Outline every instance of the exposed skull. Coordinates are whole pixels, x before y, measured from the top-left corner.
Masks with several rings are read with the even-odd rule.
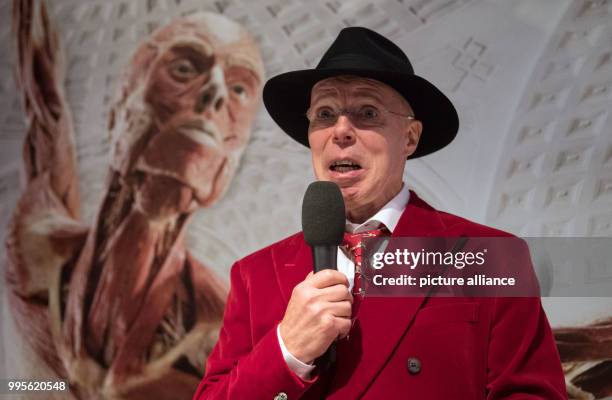
[[[137,50],[125,75],[119,98],[111,113],[110,127],[114,143],[113,166],[125,176],[137,171],[148,174],[169,176],[192,188],[195,200],[201,205],[207,205],[216,200],[223,194],[236,170],[241,155],[249,139],[250,127],[258,105],[263,79],[263,66],[258,48],[251,36],[239,25],[216,14],[200,13],[176,21],[154,33]]]

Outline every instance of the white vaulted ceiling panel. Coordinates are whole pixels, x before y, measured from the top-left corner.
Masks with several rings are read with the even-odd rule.
[[[612,236],[612,25],[612,5],[605,1],[574,1],[554,31],[539,59],[514,115],[510,130],[504,144],[505,151],[500,158],[490,196],[487,213],[487,222],[527,235],[598,236]]]

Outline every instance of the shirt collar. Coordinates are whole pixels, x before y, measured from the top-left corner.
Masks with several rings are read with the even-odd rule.
[[[347,220],[346,223],[346,231],[353,233],[366,231],[378,228],[380,225],[384,225],[390,232],[393,232],[409,200],[410,192],[407,186],[403,184],[402,188],[398,194],[387,203],[376,213],[366,221],[360,224],[353,223]]]

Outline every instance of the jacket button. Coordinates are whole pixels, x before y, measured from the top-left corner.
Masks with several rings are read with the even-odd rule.
[[[414,357],[409,357],[406,364],[408,370],[410,374],[415,375],[419,373],[421,369],[421,363],[419,359]]]
[[[279,392],[274,398],[273,400],[288,400],[288,397],[286,393],[284,392]]]

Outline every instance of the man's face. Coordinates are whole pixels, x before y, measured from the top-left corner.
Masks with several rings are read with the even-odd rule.
[[[368,218],[398,193],[402,185],[402,179],[406,158],[416,150],[421,130],[421,122],[404,117],[412,114],[409,105],[394,89],[378,81],[356,77],[334,77],[319,82],[312,88],[309,115],[310,124],[309,138],[314,171],[318,180],[332,181],[339,185],[346,204],[348,216],[354,223]],[[339,110],[349,110],[340,114],[337,120],[327,118]]]
[[[260,98],[263,76],[263,69],[260,53],[252,37],[239,25],[220,16],[205,14],[182,19],[157,32],[150,42],[155,49],[154,56],[147,58],[147,45],[143,46],[142,57],[137,54],[133,61],[142,65],[141,76],[147,76],[141,86],[132,88],[134,93],[142,92],[145,108],[150,110],[151,130],[141,144],[134,140],[128,153],[136,162],[136,169],[149,174],[169,176],[192,188],[197,201],[204,205],[214,202],[225,190],[238,165],[240,157],[249,139],[251,126]]]

